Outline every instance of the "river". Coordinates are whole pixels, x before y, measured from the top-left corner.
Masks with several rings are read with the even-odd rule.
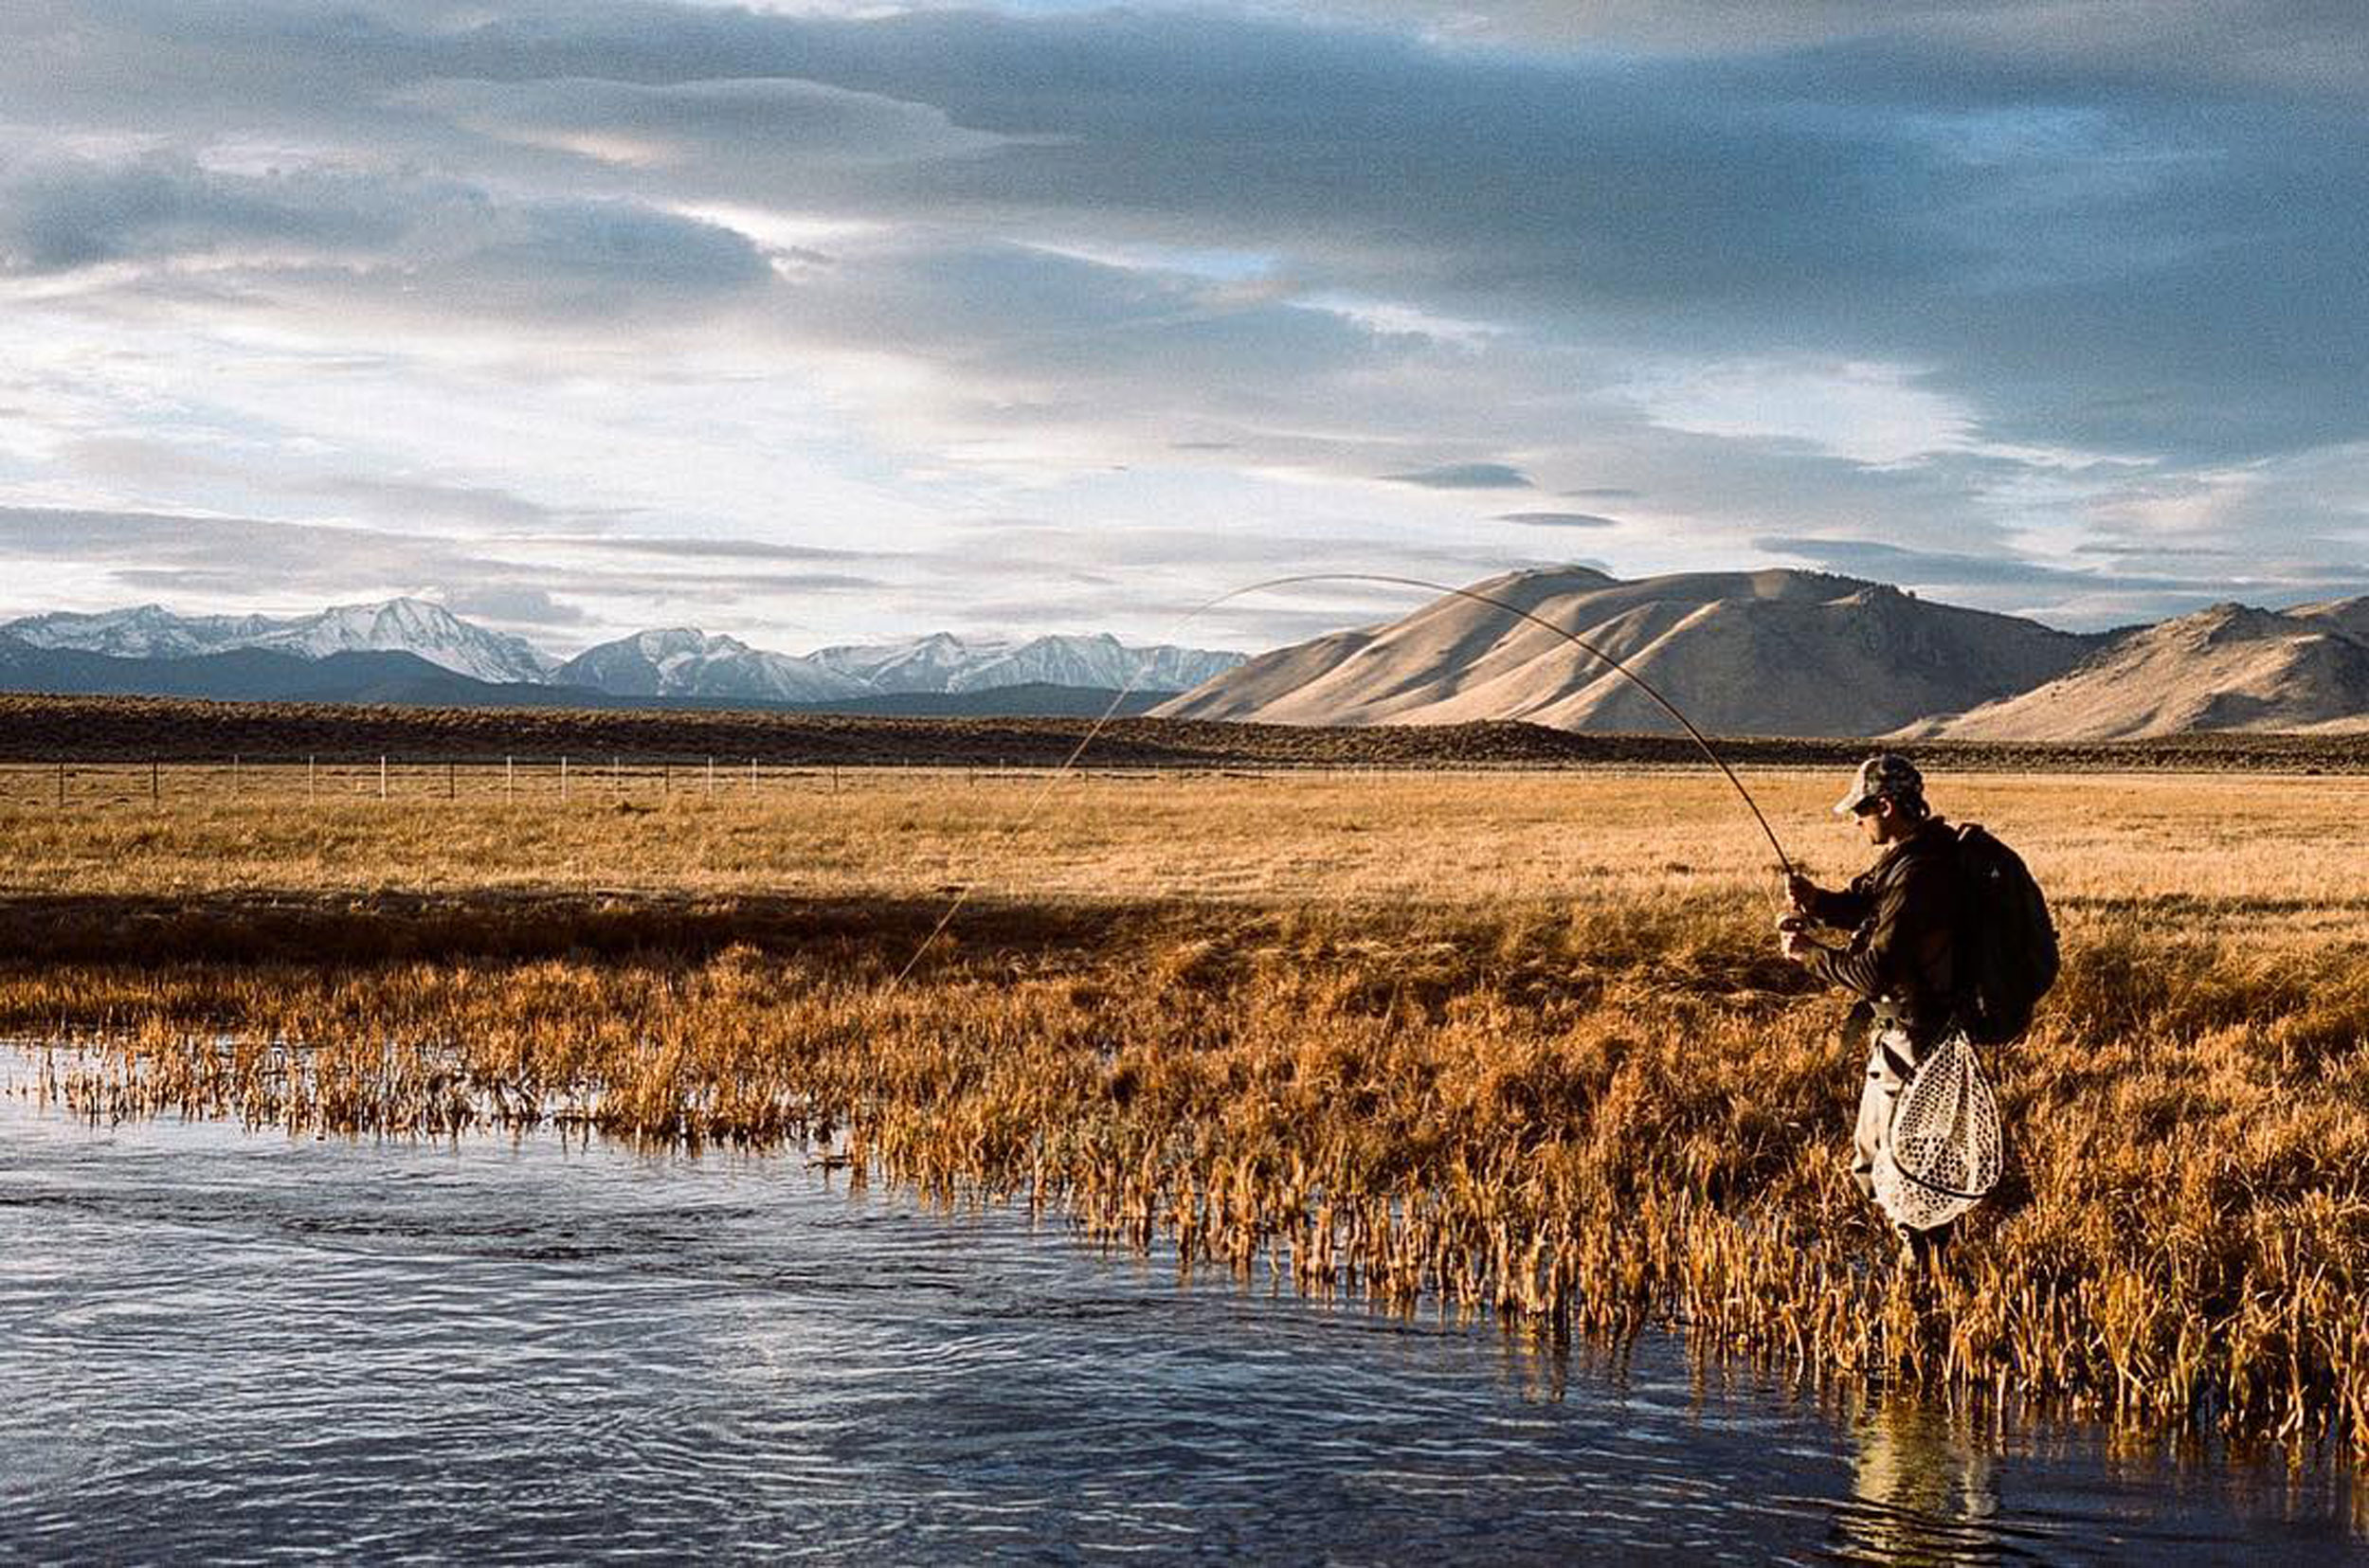
[[[21,1060],[0,1110],[0,1558],[40,1560],[331,1560],[810,1559],[840,1562],[1141,1559],[1538,1562],[1650,1555],[1701,1561],[2339,1560],[2369,1555],[2345,1471],[2221,1452],[2181,1454],[2076,1424],[1980,1427],[1873,1396],[1810,1397],[1762,1375],[1704,1372],[1671,1337],[1645,1335],[1623,1356],[1520,1350],[1490,1325],[1404,1320],[1101,1253],[1062,1226],[1004,1208],[950,1213],[809,1169],[799,1155],[657,1154],[542,1135],[441,1143],[301,1138],[169,1118],[99,1129],[27,1099]]]

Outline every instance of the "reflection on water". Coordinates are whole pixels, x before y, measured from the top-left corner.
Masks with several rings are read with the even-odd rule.
[[[1976,1435],[1947,1415],[1902,1397],[1880,1394],[1854,1400],[1841,1426],[1851,1452],[1851,1506],[1837,1512],[1838,1547],[1845,1557],[1899,1565],[1958,1562],[1997,1543],[1999,1503],[1993,1452]]]
[[[2331,1559],[2354,1549],[2348,1480],[2112,1453],[2095,1432],[1980,1433],[1897,1400],[1822,1407],[1770,1379],[1709,1374],[1657,1335],[1618,1353],[1524,1346],[1495,1333],[1317,1305],[1102,1253],[1014,1212],[943,1215],[889,1193],[835,1193],[795,1158],[658,1157],[547,1140],[353,1144],[166,1122],[98,1129],[0,1097],[0,1552],[42,1559],[788,1558],[882,1562],[1229,1554],[1276,1559],[1553,1561],[1652,1553],[1705,1560]]]

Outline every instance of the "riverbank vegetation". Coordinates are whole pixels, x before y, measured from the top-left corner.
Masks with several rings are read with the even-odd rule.
[[[949,1197],[1035,1200],[1119,1241],[1173,1246],[1182,1262],[1414,1308],[1497,1312],[1521,1332],[1619,1332],[1668,1321],[1704,1343],[1980,1403],[2034,1401],[2135,1419],[2369,1445],[2369,782],[2335,778],[1990,777],[1935,781],[1944,812],[1985,821],[2026,854],[2057,907],[2068,967],[2032,1038],[1993,1061],[2011,1137],[2010,1179],[1936,1277],[1904,1276],[1845,1168],[1860,1061],[1834,1034],[1843,1008],[1774,954],[1771,849],[1718,780],[1666,772],[1064,781],[952,773],[862,776],[750,795],[624,789],[568,804],[302,798],[300,789],[75,809],[0,805],[11,851],[0,897],[0,1031],[76,1046],[42,1056],[41,1088],[94,1119],[183,1110],[304,1132],[427,1134],[502,1124],[688,1144],[806,1144],[827,1162]],[[1822,815],[1833,778],[1771,771],[1748,779],[1791,848],[1833,883],[1864,854]]]

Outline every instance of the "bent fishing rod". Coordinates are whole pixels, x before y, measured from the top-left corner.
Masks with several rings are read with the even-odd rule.
[[[1178,621],[1162,639],[1169,641],[1203,616],[1233,600],[1279,588],[1325,584],[1364,584],[1414,588],[1457,598],[1495,608],[1564,640],[1632,683],[1673,718],[1741,798],[1778,857],[1781,871],[1789,877],[1796,871],[1792,861],[1745,785],[1702,732],[1665,694],[1619,658],[1579,635],[1514,604],[1479,591],[1401,575],[1356,572],[1327,572],[1286,575],[1237,587],[1204,602]],[[1146,658],[1051,775],[1024,813],[1022,821],[1031,821],[1056,784],[1073,770],[1092,744],[1112,721],[1140,684],[1151,662]],[[895,977],[899,985],[954,918],[972,890],[967,883]]]

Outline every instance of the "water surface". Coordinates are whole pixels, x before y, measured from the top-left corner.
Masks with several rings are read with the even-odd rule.
[[[656,1155],[550,1138],[353,1143],[166,1120],[98,1129],[13,1095],[0,1107],[0,1558],[92,1560],[799,1558],[872,1562],[1252,1557],[1271,1560],[1528,1562],[1647,1554],[1702,1560],[2338,1560],[2361,1554],[2347,1478],[2270,1464],[2181,1463],[2077,1426],[1982,1433],[1904,1402],[1812,1400],[1750,1375],[1707,1381],[1671,1340],[1650,1336],[1614,1364],[1514,1350],[1492,1329],[1380,1316],[1101,1254],[1064,1228],[1006,1210],[945,1215],[894,1193],[847,1193],[796,1157]]]

